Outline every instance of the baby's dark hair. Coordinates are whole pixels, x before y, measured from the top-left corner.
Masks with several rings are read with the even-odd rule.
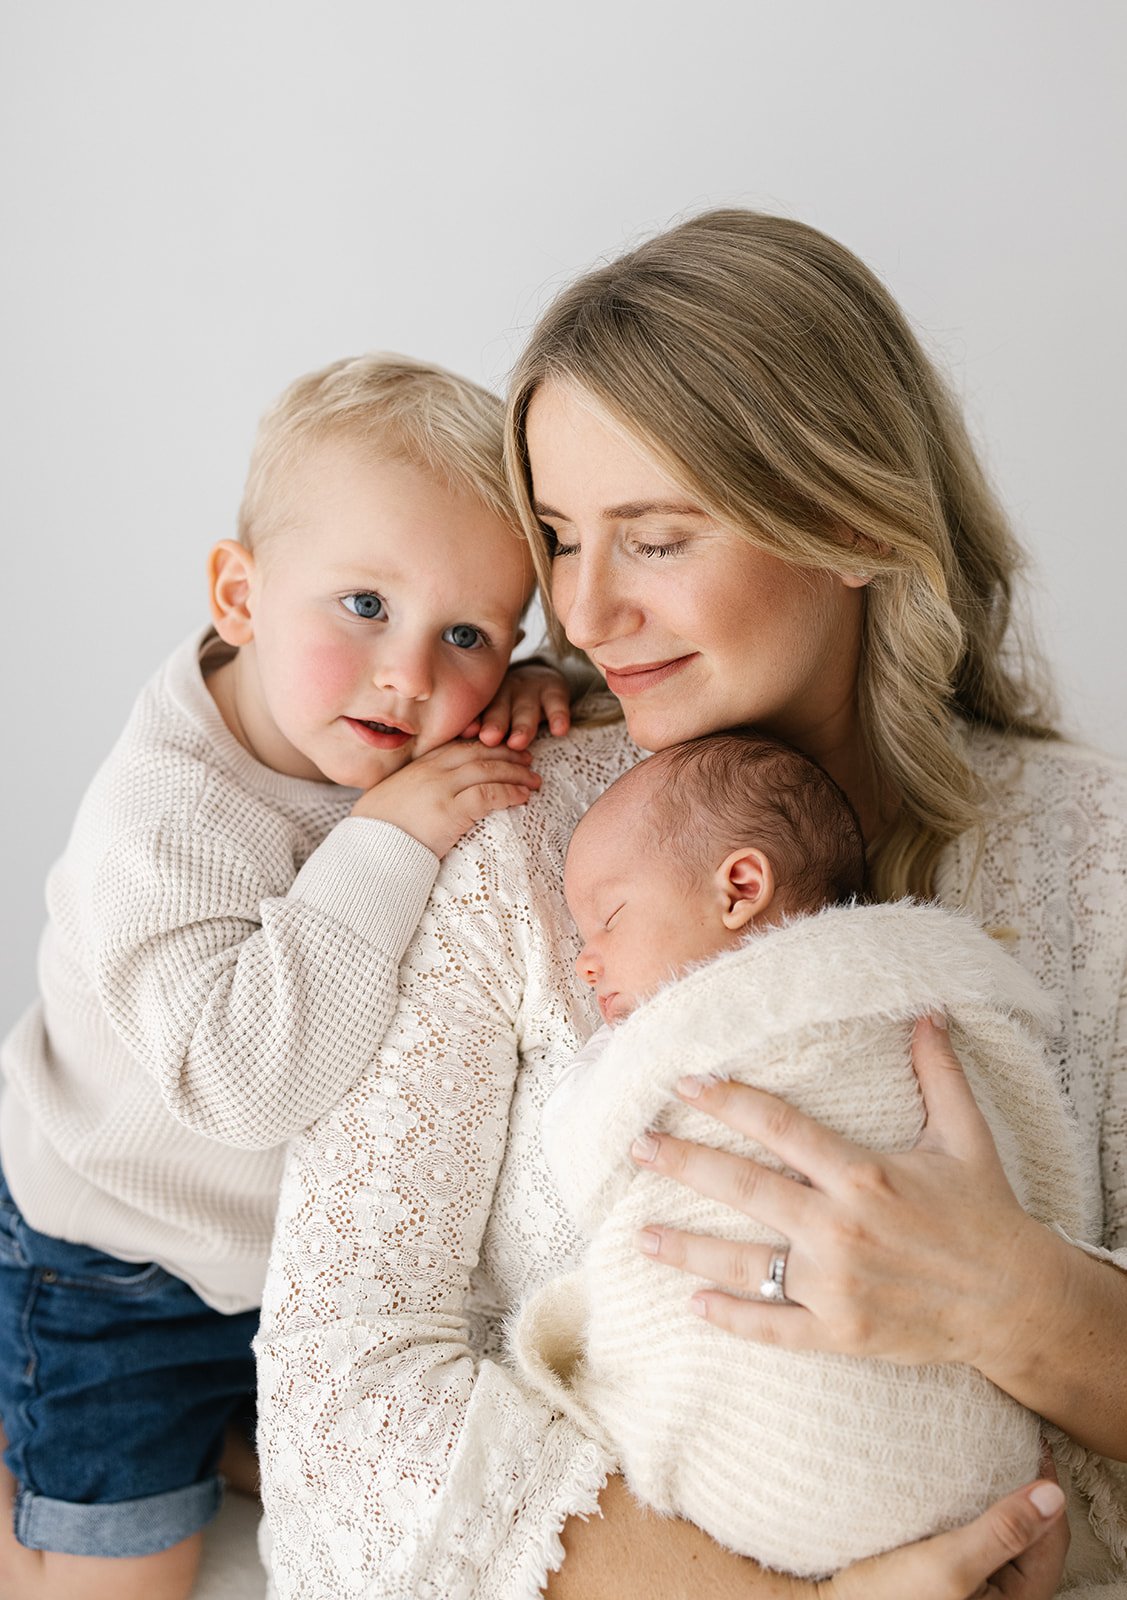
[[[658,753],[643,763],[654,781],[654,798],[650,820],[662,849],[693,874],[716,855],[745,845],[761,849],[774,870],[782,908],[796,914],[847,901],[864,894],[866,868],[864,843],[857,815],[841,788],[818,764],[800,752],[751,728],[737,728],[688,740]]]

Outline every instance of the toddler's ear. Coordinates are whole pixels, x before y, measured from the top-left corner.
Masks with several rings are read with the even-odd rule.
[[[745,847],[732,852],[721,865],[717,873],[722,903],[722,919],[725,927],[733,932],[748,927],[767,910],[775,894],[774,874],[770,862],[759,849]]]
[[[253,625],[249,602],[255,562],[252,553],[235,540],[222,540],[213,547],[208,558],[208,579],[211,617],[218,633],[225,642],[233,646],[245,645],[253,640]]]

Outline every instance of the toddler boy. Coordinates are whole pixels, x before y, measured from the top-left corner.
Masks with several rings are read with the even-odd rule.
[[[295,382],[261,423],[234,541],[221,540],[209,557],[212,627],[186,641],[144,689],[123,733],[84,797],[66,852],[50,876],[38,1000],[4,1043],[0,1142],[0,1402],[15,1528],[0,1528],[0,1569],[22,1595],[45,1574],[60,1594],[187,1594],[199,1555],[199,1531],[217,1509],[225,1426],[255,1389],[251,1352],[286,1140],[334,1105],[374,1055],[394,1003],[398,964],[427,901],[441,856],[488,811],[525,802],[539,783],[526,750],[543,715],[557,734],[569,725],[567,688],[550,669],[531,667],[503,682],[533,580],[503,479],[501,403],[473,383],[402,357],[345,360]]]
[[[655,1128],[782,1169],[773,1154],[698,1111],[674,1089],[685,1074],[741,1079],[768,1090],[859,1145],[876,1150],[910,1149],[923,1130],[923,1107],[909,1052],[914,1017],[942,1011],[1015,1191],[1030,1213],[1081,1238],[1089,1226],[1070,1125],[1044,1057],[1054,1009],[1029,976],[970,920],[930,904],[861,905],[864,849],[852,808],[824,772],[798,752],[739,730],[693,741],[651,757],[616,782],[577,825],[567,859],[564,888],[584,942],[576,970],[595,991],[605,1024],[549,1097],[543,1120],[544,1153],[563,1200],[590,1244],[579,1271],[549,1283],[520,1310],[512,1338],[515,1357],[534,1386],[605,1445],[642,1501],[696,1522],[722,1543],[771,1567],[811,1578],[965,1520],[1039,1471],[1039,1420],[969,1367],[915,1367],[753,1344],[694,1316],[689,1302],[702,1283],[645,1256],[654,1226],[761,1246],[761,1298],[785,1302],[787,1243],[757,1222],[631,1162],[630,1143]]]

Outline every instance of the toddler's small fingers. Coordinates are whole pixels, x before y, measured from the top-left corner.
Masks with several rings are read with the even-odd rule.
[[[570,703],[569,695],[561,685],[545,689],[542,698],[542,714],[552,734],[558,736],[567,732],[571,724]]]
[[[534,718],[528,719],[515,719],[507,741],[509,748],[516,750],[524,750],[532,741],[538,729],[538,720]]]
[[[532,792],[531,788],[522,783],[491,782],[478,785],[471,793],[471,810],[476,821],[499,809],[506,809],[526,804]]]

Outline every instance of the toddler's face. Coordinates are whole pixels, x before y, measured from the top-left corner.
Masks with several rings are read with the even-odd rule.
[[[563,880],[568,905],[584,942],[575,966],[580,978],[594,989],[604,1021],[612,1025],[624,1019],[636,1006],[688,966],[730,949],[741,936],[723,925],[723,902],[717,884],[707,872],[692,882],[658,857],[644,822],[645,786],[633,785],[630,799],[608,793],[584,816],[571,840]]]
[[[532,581],[528,557],[519,535],[469,494],[448,488],[419,467],[399,461],[372,460],[348,440],[329,440],[314,448],[287,486],[284,524],[257,549],[251,591],[257,752],[278,771],[366,790],[409,762],[460,734],[493,697],[505,672]]]

